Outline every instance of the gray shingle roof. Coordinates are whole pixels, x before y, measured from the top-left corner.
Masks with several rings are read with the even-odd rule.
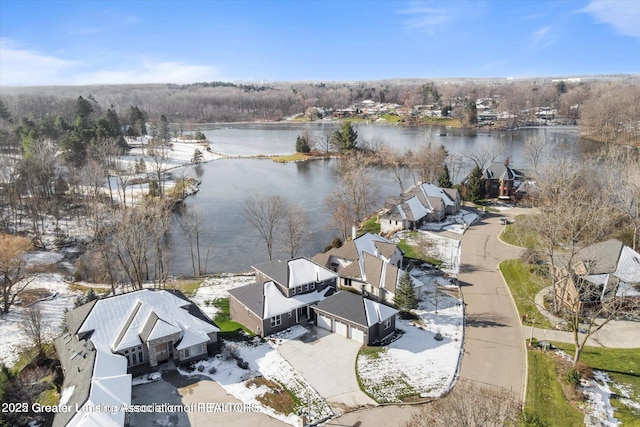
[[[280,285],[284,287],[288,287],[288,262],[284,262],[279,260],[274,260],[253,266],[254,270],[258,271],[273,281]]]
[[[327,314],[333,315],[354,323],[363,327],[368,328],[368,324],[362,296],[350,292],[342,291],[336,293],[329,297],[318,303],[315,308],[319,311],[325,312]]]
[[[263,318],[264,308],[264,293],[263,289],[264,287],[263,283],[256,282],[251,284],[231,289],[227,292],[232,296],[239,301],[255,314],[261,318]]]

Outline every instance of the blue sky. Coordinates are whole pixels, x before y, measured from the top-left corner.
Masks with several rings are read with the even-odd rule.
[[[201,81],[344,81],[407,78],[565,76],[622,73],[640,74],[640,0],[547,1],[543,0],[443,1],[325,1],[321,0],[275,1],[141,1],[113,1],[0,0],[0,86],[132,83],[187,83]]]

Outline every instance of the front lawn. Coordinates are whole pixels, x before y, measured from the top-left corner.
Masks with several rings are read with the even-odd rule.
[[[516,303],[520,316],[524,317],[526,315],[525,323],[531,324],[535,320],[535,327],[544,328],[551,328],[552,326],[548,319],[539,312],[539,308],[535,304],[534,300],[536,294],[546,286],[545,280],[536,273],[537,266],[525,263],[518,259],[504,261],[500,265],[500,269],[507,284]]]
[[[611,403],[615,410],[614,416],[625,426],[640,425],[640,349],[618,349],[591,347],[585,347],[579,360],[595,370],[606,372],[611,380],[608,385],[616,395],[611,399]],[[572,344],[553,342],[555,346],[572,356],[575,348]]]
[[[535,413],[550,426],[578,426],[583,425],[584,414],[570,405],[565,398],[560,384],[558,380],[557,363],[552,354],[537,350],[528,350],[528,360],[529,366],[526,405],[529,410]]]

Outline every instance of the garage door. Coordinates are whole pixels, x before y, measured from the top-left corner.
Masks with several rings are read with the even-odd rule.
[[[350,338],[360,343],[365,344],[364,339],[364,331],[358,329],[353,327],[350,327]]]
[[[347,325],[336,320],[335,323],[335,332],[343,336],[347,337]]]
[[[317,322],[317,326],[328,330],[331,331],[331,319],[327,317],[322,315],[318,315]]]

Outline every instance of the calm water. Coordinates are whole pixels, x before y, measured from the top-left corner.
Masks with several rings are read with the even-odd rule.
[[[338,234],[329,226],[329,216],[324,207],[324,198],[336,188],[335,160],[280,164],[267,159],[246,159],[236,158],[219,160],[204,164],[191,171],[201,180],[200,192],[186,200],[187,209],[196,208],[204,214],[207,232],[203,239],[202,257],[209,250],[207,273],[248,271],[252,265],[268,260],[265,244],[260,241],[255,231],[246,225],[242,211],[242,202],[255,194],[279,195],[295,202],[309,214],[312,237],[301,255],[311,256],[322,250]],[[558,150],[578,152],[577,128],[555,128],[525,129],[515,132],[472,134],[450,129],[424,128],[411,128],[392,126],[356,125],[359,141],[385,143],[401,150],[414,149],[426,141],[443,145],[451,154],[462,154],[502,141],[506,146],[503,158],[510,157],[513,167],[522,167],[521,153],[526,136],[544,134]],[[202,126],[202,130],[211,142],[214,151],[233,156],[250,156],[262,154],[291,154],[294,150],[296,136],[307,130],[312,137],[322,137],[325,133],[334,131],[340,125],[333,123],[316,123],[312,124],[275,124],[217,125]],[[172,274],[177,275],[192,275],[190,254],[179,227],[175,225],[170,235],[172,250]],[[376,171],[376,180],[378,184],[379,203],[383,203],[385,197],[399,193],[399,186],[386,171]],[[459,173],[458,181],[470,170],[471,165],[467,164]],[[286,255],[275,251],[274,258],[286,259]]]

